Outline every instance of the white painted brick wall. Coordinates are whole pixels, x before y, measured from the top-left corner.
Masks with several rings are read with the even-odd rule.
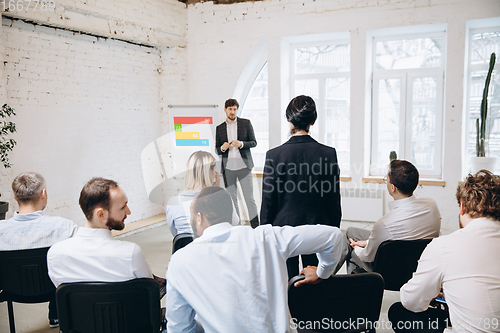
[[[11,169],[5,169],[2,164],[0,166],[0,201],[5,201],[10,202],[12,195],[10,188],[10,182]],[[0,108],[6,101],[6,78],[2,70],[0,70]],[[4,57],[4,48],[2,43],[0,43],[0,63],[3,63]],[[2,33],[2,27],[0,24],[0,36]]]
[[[60,215],[73,220],[81,225],[85,221],[78,204],[79,193],[83,185],[93,176],[102,176],[117,180],[127,193],[132,214],[128,222],[162,213],[163,207],[149,203],[143,181],[140,156],[143,147],[160,135],[159,90],[159,54],[157,50],[115,41],[110,41],[59,30],[37,27],[18,21],[4,20],[2,43],[5,50],[3,75],[8,81],[6,89],[8,101],[17,111],[16,121],[18,129],[15,139],[19,142],[12,156],[12,176],[31,170],[39,172],[45,177],[48,185],[49,202],[46,214]]]
[[[187,26],[187,12],[186,5],[176,0],[62,0],[55,0],[55,10],[43,10],[39,6],[35,11],[32,1],[30,9],[26,10],[29,1],[25,1],[21,11],[4,11],[4,15],[31,20],[36,22],[83,31],[89,31],[108,36],[115,36],[129,40],[164,45],[168,45],[172,43],[176,45],[184,45]]]

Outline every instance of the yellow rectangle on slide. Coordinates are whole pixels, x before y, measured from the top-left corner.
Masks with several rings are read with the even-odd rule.
[[[198,132],[175,132],[175,135],[176,139],[200,139],[200,133]]]

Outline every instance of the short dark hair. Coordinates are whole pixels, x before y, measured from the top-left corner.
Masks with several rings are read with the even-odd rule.
[[[310,96],[300,95],[291,100],[286,110],[286,115],[287,121],[293,124],[295,128],[292,130],[292,134],[300,130],[309,131],[308,128],[309,125],[314,124],[317,118],[317,114],[315,102]]]
[[[226,108],[230,107],[235,106],[239,109],[239,104],[236,99],[229,99],[225,101],[225,108]]]
[[[220,187],[211,186],[203,189],[200,192],[194,199],[192,203],[192,210],[195,214],[199,213],[212,225],[224,222],[232,222],[233,206],[231,198],[227,192],[227,191]]]
[[[87,220],[91,221],[93,217],[93,213],[96,208],[102,208],[106,210],[110,210],[110,190],[119,186],[116,181],[111,180],[100,177],[94,177],[85,184],[80,194],[79,203],[82,210]]]
[[[35,172],[23,172],[14,179],[12,183],[12,188],[15,200],[19,202],[19,203],[38,202],[42,191],[46,185],[44,178],[39,174]]]
[[[388,176],[390,183],[397,187],[400,192],[405,195],[411,196],[418,185],[419,179],[419,172],[413,164],[408,161],[404,160],[392,160],[389,167]]]
[[[459,204],[462,203],[464,212],[472,218],[487,217],[500,222],[500,176],[492,174],[490,171],[485,170],[481,170],[473,175],[469,174],[464,182],[459,183],[456,194],[456,198]]]

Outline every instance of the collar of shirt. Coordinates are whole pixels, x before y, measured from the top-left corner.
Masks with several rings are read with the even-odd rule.
[[[43,216],[43,211],[41,210],[39,211],[34,212],[27,214],[19,214],[16,212],[14,212],[14,217],[13,215],[14,220],[19,221],[30,221],[39,218]]]
[[[182,196],[191,197],[193,198],[198,194],[200,193],[200,190],[195,190],[197,191],[191,190],[183,190],[177,195]]]
[[[223,235],[224,235],[230,231],[232,227],[230,223],[226,222],[222,222],[215,225],[213,225],[209,227],[204,230],[202,236],[201,236],[193,241],[196,242],[201,242],[205,241],[212,242],[217,241],[217,238]]]
[[[477,218],[470,221],[463,229],[471,230],[477,228],[496,228],[496,229],[500,228],[500,221],[496,221],[490,218],[482,217],[481,218]]]
[[[226,120],[227,126],[235,125],[237,122],[238,117],[236,117],[234,121],[231,123],[227,122],[227,117]]]
[[[410,197],[398,200],[394,200],[394,201],[388,203],[389,210],[393,210],[397,208],[412,202],[416,200],[416,198],[412,195]]]
[[[93,228],[80,227],[77,232],[76,236],[81,237],[102,238],[106,238],[113,239],[112,233],[109,229]]]

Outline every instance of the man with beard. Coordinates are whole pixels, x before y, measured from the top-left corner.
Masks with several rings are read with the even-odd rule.
[[[247,208],[252,228],[256,228],[259,224],[258,213],[253,194],[253,190],[252,169],[254,165],[250,148],[256,147],[257,143],[252,125],[250,120],[242,118],[236,116],[239,106],[238,102],[234,99],[228,99],[225,103],[224,111],[226,114],[226,120],[216,127],[216,141],[215,145],[218,155],[222,156],[221,171],[224,181],[226,189],[231,196],[236,212],[239,217],[239,207],[236,184],[238,179]]]
[[[142,277],[153,278],[152,272],[138,244],[113,239],[111,230],[122,230],[125,226],[124,221],[131,212],[127,205],[128,199],[124,192],[115,181],[98,177],[91,179],[82,189],[79,200],[80,206],[87,220],[84,228],[79,228],[75,236],[52,246],[47,255],[49,276],[56,287],[63,283],[94,281],[109,282],[120,282]]]

